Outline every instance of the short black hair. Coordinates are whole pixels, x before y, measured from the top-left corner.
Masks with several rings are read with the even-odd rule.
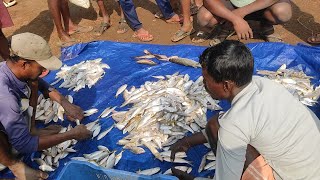
[[[238,87],[248,84],[252,79],[254,62],[253,61],[253,57],[249,49],[242,43],[238,41],[232,40],[226,40],[221,43],[215,46],[207,48],[200,57],[200,62],[203,68],[205,68],[209,74],[215,81],[219,83],[226,80],[230,80],[234,82]]]

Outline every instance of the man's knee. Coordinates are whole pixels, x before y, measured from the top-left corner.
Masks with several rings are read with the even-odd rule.
[[[198,12],[197,17],[197,21],[200,26],[203,27],[207,26],[212,20],[214,18],[212,14],[207,10],[203,7],[201,7]]]
[[[288,3],[283,3],[275,5],[271,8],[270,7],[271,12],[275,18],[276,22],[274,23],[278,24],[282,24],[289,21],[291,19],[292,15],[292,9],[290,4]]]

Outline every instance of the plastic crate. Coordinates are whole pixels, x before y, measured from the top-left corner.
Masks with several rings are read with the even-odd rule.
[[[94,165],[90,163],[81,161],[70,161],[62,170],[59,175],[57,179],[60,180],[178,180],[178,178],[171,176],[160,174],[153,175],[151,176],[141,175],[134,173],[126,171],[119,170],[113,169],[107,169],[100,167]]]

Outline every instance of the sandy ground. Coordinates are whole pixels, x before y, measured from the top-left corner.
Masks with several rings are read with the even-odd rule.
[[[39,35],[45,38],[51,46],[55,55],[59,55],[61,49],[56,45],[58,38],[47,4],[46,0],[18,0],[18,5],[8,8],[15,25],[9,28],[3,29],[6,36],[9,37],[15,34],[25,32],[31,32]],[[277,32],[283,37],[284,41],[291,44],[304,43],[308,37],[314,33],[320,33],[320,0],[292,0],[293,16],[289,22],[283,25],[278,25],[275,27]],[[191,41],[192,36],[188,37],[177,43],[172,43],[170,37],[178,30],[180,25],[176,24],[169,24],[162,20],[154,18],[154,13],[158,11],[158,8],[154,1],[147,1],[149,0],[139,1],[135,0],[136,9],[140,20],[145,28],[154,35],[154,40],[148,43],[157,44],[193,44]],[[118,4],[113,0],[106,0],[105,2],[108,14],[111,15],[112,27],[105,32],[102,36],[97,37],[90,33],[75,35],[75,38],[81,39],[84,42],[98,40],[107,40],[123,42],[139,42],[137,39],[132,37],[133,31],[131,30],[124,34],[116,34],[119,18]],[[98,14],[98,9],[96,1],[92,1],[92,6],[88,9],[78,7],[70,3],[71,16],[74,22],[83,25],[87,25],[94,26],[99,25],[102,19]],[[207,46],[209,41],[207,41],[196,45]],[[244,42],[260,42],[263,40],[257,39]],[[231,39],[236,39],[234,35]]]

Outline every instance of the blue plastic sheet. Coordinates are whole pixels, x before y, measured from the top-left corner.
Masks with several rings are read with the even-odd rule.
[[[99,112],[85,119],[82,123],[86,124],[97,119],[100,113],[107,107],[112,106],[119,106],[124,102],[122,97],[115,98],[115,94],[117,90],[121,85],[125,84],[138,87],[146,81],[156,81],[150,76],[172,74],[178,71],[182,74],[189,74],[191,79],[196,80],[201,74],[201,68],[186,67],[168,62],[154,60],[159,64],[155,66],[150,66],[136,63],[133,57],[143,55],[143,50],[147,49],[153,53],[171,56],[175,55],[192,59],[198,61],[198,57],[206,47],[189,45],[170,45],[172,46],[130,43],[123,43],[104,41],[99,41],[86,44],[78,44],[62,50],[61,58],[65,64],[72,65],[85,60],[90,60],[100,58],[112,68],[106,69],[106,73],[102,79],[94,86],[90,89],[88,88],[82,89],[78,92],[75,92],[57,88],[64,95],[71,94],[74,98],[74,103],[86,110],[92,108],[98,108]],[[287,67],[298,70],[303,70],[306,74],[314,77],[312,83],[316,85],[320,85],[320,47],[312,47],[300,44],[295,46],[279,43],[255,43],[247,45],[252,51],[255,61],[255,70],[276,70],[283,64],[287,64]],[[50,174],[50,179],[56,179],[66,162],[70,161],[70,157],[81,156],[85,153],[90,153],[97,150],[97,145],[104,145],[113,150],[121,151],[123,147],[116,144],[118,140],[125,136],[118,129],[114,128],[109,134],[99,141],[95,139],[86,141],[78,142],[74,148],[79,152],[71,154],[60,162],[60,167],[54,172]],[[163,172],[173,165],[167,162],[161,162],[155,159],[148,149],[145,154],[136,155],[128,151],[124,151],[122,159],[115,168],[118,169],[134,172],[140,169],[145,169],[159,166]],[[199,174],[197,172],[202,156],[209,150],[202,145],[191,149],[188,153],[188,160],[192,161],[192,165],[193,169],[192,174],[196,176],[212,176],[215,171],[205,171]],[[36,163],[30,161],[31,156],[39,157],[40,153],[38,152],[31,155],[25,155],[24,161],[32,167],[37,168]],[[110,118],[99,121],[103,130],[111,126],[115,122]],[[50,83],[54,81],[55,72],[51,72],[45,79]],[[0,177],[13,177],[8,169],[0,173]],[[311,108],[320,118],[320,106],[318,104]],[[229,108],[229,104],[223,100],[220,105],[226,110]],[[217,112],[209,112],[207,116],[209,117]],[[70,122],[66,121],[62,123],[66,127]],[[129,107],[123,107],[116,110],[123,110]],[[60,82],[55,87],[59,87]]]

